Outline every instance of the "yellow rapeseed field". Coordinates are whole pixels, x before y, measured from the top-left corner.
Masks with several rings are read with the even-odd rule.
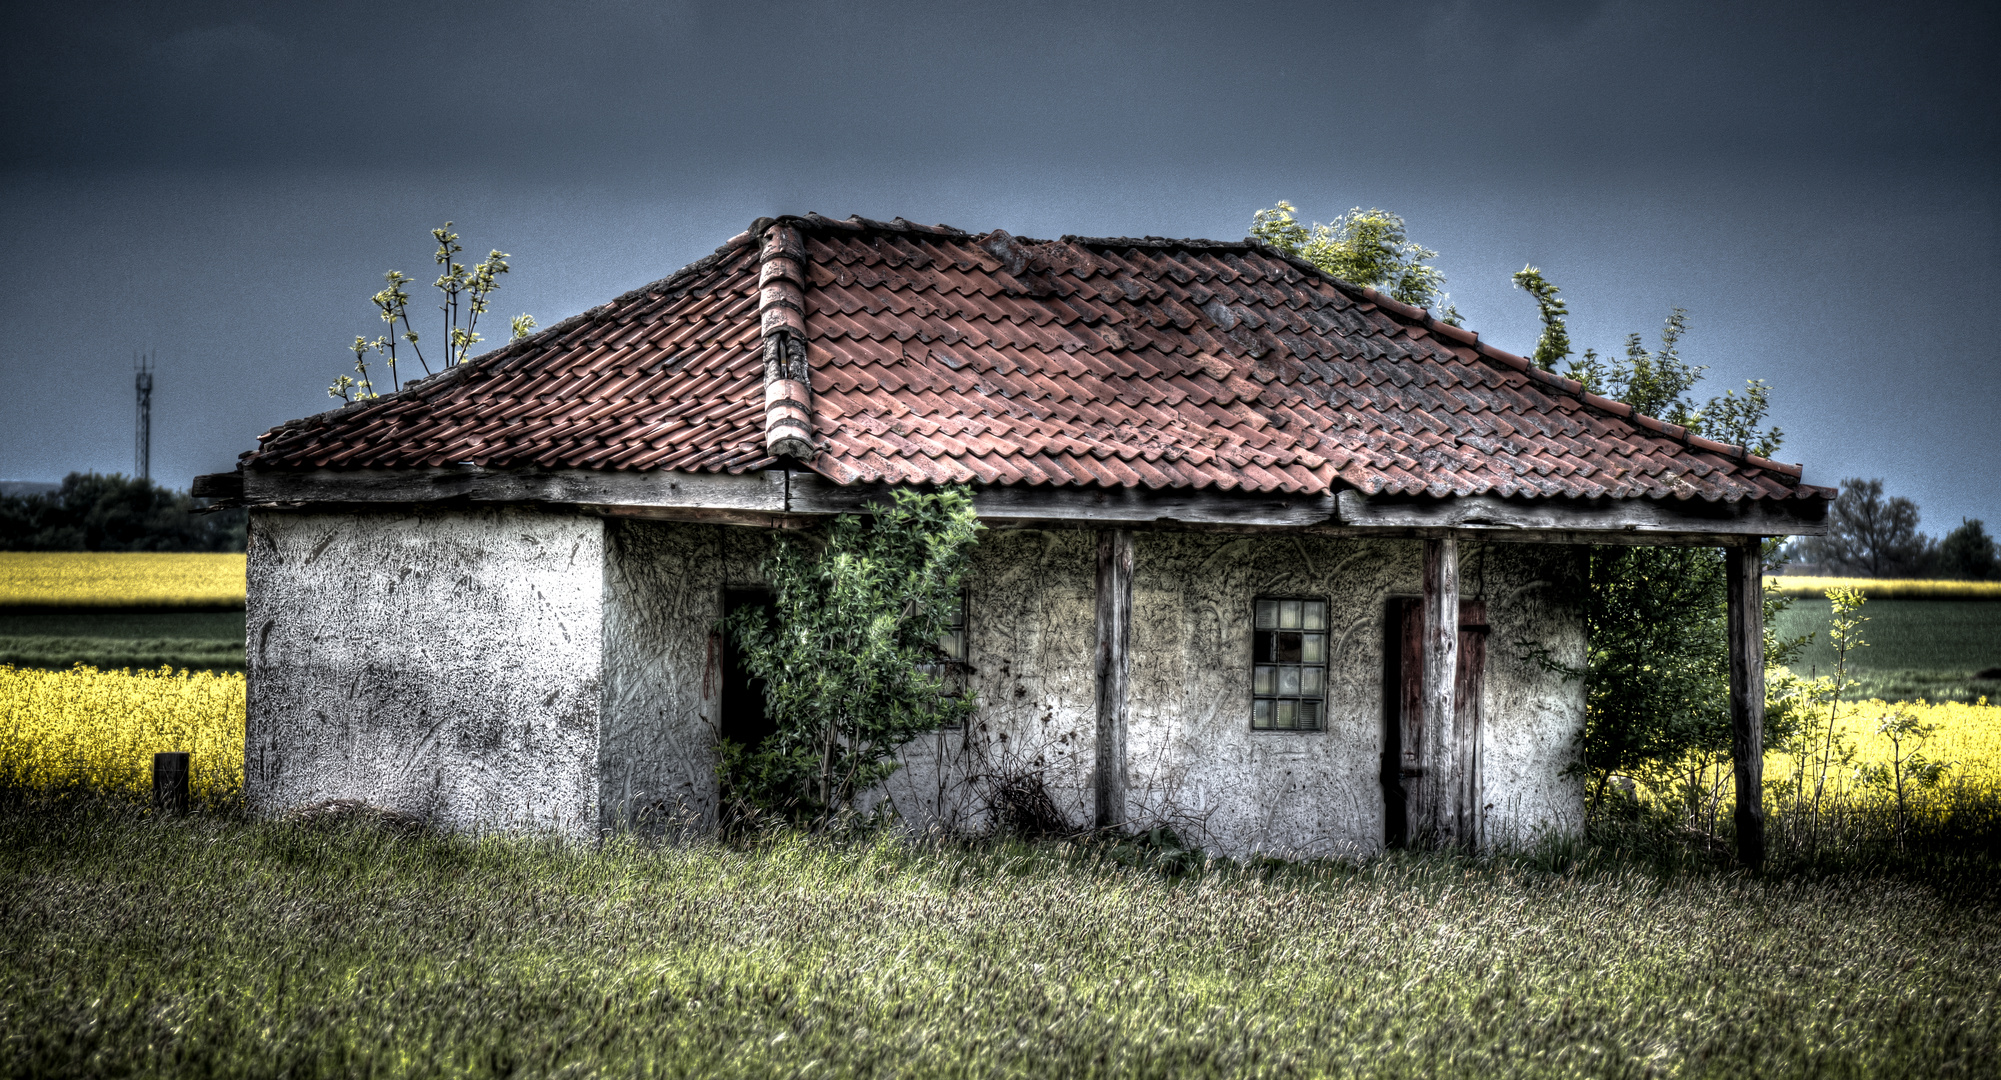
[[[191,792],[198,798],[225,797],[242,790],[246,704],[244,675],[167,670],[101,671],[81,664],[67,672],[0,666],[0,779],[37,789],[82,786],[108,792],[144,796],[150,792],[152,754],[164,751],[191,752]]]
[[[245,600],[246,558],[242,553],[0,553],[0,609],[19,606],[72,607],[242,608]]]
[[[1968,599],[2001,600],[2001,581],[1890,579],[1780,575],[1766,577],[1785,596],[1820,599],[1825,597],[1828,589],[1853,588],[1861,590],[1868,599]]]
[[[1952,763],[1946,774],[1949,779],[1961,779],[1977,785],[2001,785],[2001,703],[1991,704],[1983,697],[1977,703],[1891,703],[1879,700],[1841,703],[1837,712],[1836,729],[1856,749],[1856,765],[1881,764],[1891,760],[1892,742],[1878,731],[1885,719],[1900,711],[1937,727],[1937,732],[1922,744],[1922,752],[1928,760]],[[1766,776],[1773,777],[1777,768],[1792,769],[1794,762],[1783,754],[1767,754]],[[1908,755],[1915,745],[1907,738],[1903,750]]]

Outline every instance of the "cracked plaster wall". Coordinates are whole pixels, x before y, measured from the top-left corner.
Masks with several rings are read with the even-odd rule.
[[[606,522],[603,738],[597,755],[604,829],[656,829],[670,825],[709,827],[715,823],[717,791],[714,758],[721,679],[721,640],[716,630],[724,587],[761,583],[759,565],[772,539],[764,530],[720,525],[612,520]]]
[[[531,827],[570,832],[715,822],[713,755],[722,656],[714,628],[725,586],[756,584],[771,534],[747,527],[592,519],[510,510],[419,515],[255,515],[251,551],[250,794],[266,810],[344,796],[429,814],[461,827]],[[1361,855],[1382,846],[1383,635],[1388,600],[1419,592],[1420,541],[1144,532],[1136,537],[1128,744],[1129,817],[1137,826],[1165,825],[1221,854]],[[922,737],[902,752],[905,765],[880,792],[911,825],[980,830],[996,777],[1036,777],[1069,825],[1089,823],[1095,738],[1094,535],[1088,530],[997,530],[983,535],[968,576],[969,679],[982,705],[967,730]],[[1581,663],[1584,644],[1574,548],[1462,543],[1463,595],[1487,597],[1490,623],[1481,759],[1489,843],[1508,844],[1579,824],[1582,786],[1564,775],[1583,719],[1583,687],[1541,670],[1523,648],[1540,641],[1563,663]],[[1247,726],[1251,599],[1260,595],[1325,597],[1331,603],[1328,728],[1316,733],[1252,733]]]
[[[1128,818],[1138,827],[1166,824],[1187,840],[1223,854],[1364,855],[1382,848],[1385,815],[1380,769],[1384,722],[1384,632],[1390,598],[1419,594],[1421,541],[1144,532],[1136,536],[1128,730]],[[920,827],[932,821],[979,828],[982,781],[1039,765],[1056,806],[1073,825],[1088,824],[1095,729],[1092,659],[1095,552],[1091,532],[992,532],[983,539],[969,586],[970,654],[982,707],[969,732],[921,740],[903,753],[906,767],[887,785],[900,813]],[[1490,632],[1483,690],[1482,775],[1489,844],[1507,845],[1581,824],[1582,785],[1561,773],[1573,758],[1584,709],[1582,686],[1542,670],[1524,651],[1528,643],[1545,643],[1563,663],[1582,663],[1584,637],[1576,590],[1581,564],[1573,548],[1465,543],[1461,555],[1463,595],[1488,599]],[[1326,730],[1311,733],[1251,732],[1248,722],[1252,599],[1261,596],[1325,597],[1330,603],[1329,697]]]
[[[507,829],[587,837],[598,823],[598,760],[604,524],[595,518],[512,509],[354,514],[252,512],[248,553],[248,706],[245,791],[252,805],[266,814],[337,798],[358,799],[468,830]]]

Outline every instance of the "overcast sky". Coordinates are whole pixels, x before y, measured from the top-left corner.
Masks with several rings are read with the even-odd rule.
[[[890,216],[1026,235],[1244,236],[1253,210],[1286,198],[1321,220],[1358,205],[1399,211],[1437,259],[1468,325],[1516,352],[1534,347],[1534,307],[1508,276],[1532,261],[1564,289],[1577,346],[1616,351],[1631,331],[1654,337],[1671,307],[1689,310],[1685,355],[1711,368],[1706,394],[1762,377],[1773,384],[1784,461],[1804,461],[1811,482],[1870,475],[1918,501],[1935,536],[1973,515],[2001,527],[2001,227],[1997,227],[1997,22],[1994,5],[1369,4],[1284,6],[1040,3],[1003,4],[10,4],[0,26],[6,137],[0,140],[0,478],[54,480],[71,470],[132,471],[132,353],[158,354],[152,474],[172,486],[227,467],[271,425],[328,407],[324,387],[351,363],[343,343],[381,329],[366,299],[391,267],[431,280],[429,228],[453,219],[471,256],[497,246],[515,256],[495,314],[529,312],[546,325],[694,261],[765,213]]]

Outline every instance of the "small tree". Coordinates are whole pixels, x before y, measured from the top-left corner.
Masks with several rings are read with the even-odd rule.
[[[801,821],[824,822],[851,808],[855,797],[895,772],[894,752],[919,734],[961,722],[975,707],[969,691],[953,691],[937,673],[939,638],[958,596],[970,549],[980,528],[969,493],[959,487],[931,495],[896,490],[889,506],[872,506],[873,517],[840,516],[818,543],[781,536],[764,566],[775,595],[772,616],[749,608],[731,615],[726,628],[741,649],[746,669],[765,684],[765,711],[776,730],[754,748],[725,743],[720,766],[727,789],[753,806]]]
[[[438,245],[433,261],[444,269],[433,285],[443,294],[439,308],[444,320],[445,346],[441,364],[447,368],[463,362],[482,338],[476,328],[480,316],[489,310],[489,298],[499,285],[499,276],[509,272],[508,255],[496,249],[471,268],[454,261],[463,248],[449,221],[431,233]],[[396,269],[384,273],[385,287],[370,298],[381,320],[389,326],[390,333],[371,339],[356,335],[349,349],[354,353],[355,375],[340,375],[328,389],[328,395],[345,401],[364,400],[378,396],[368,369],[370,354],[383,356],[394,390],[400,389],[399,340],[407,345],[427,376],[433,374],[420,348],[420,335],[408,317],[409,294],[404,287],[414,280]],[[513,337],[517,339],[532,331],[536,322],[525,313],[512,320]]]
[[[1938,732],[1940,725],[1926,722],[1900,703],[1891,714],[1880,721],[1876,731],[1892,743],[1889,761],[1867,765],[1858,770],[1858,778],[1864,783],[1884,790],[1891,798],[1895,809],[1897,842],[1902,847],[1908,834],[1912,805],[1920,793],[1937,788],[1953,762],[1932,759],[1924,750],[1925,744]]]
[[[1921,518],[1917,505],[1901,495],[1885,498],[1881,479],[1848,478],[1841,481],[1841,491],[1831,507],[1828,535],[1808,541],[1807,548],[1815,557],[1851,573],[1874,577],[1898,577],[1920,572],[1929,561],[1934,549],[1933,541],[1916,530]]]
[[[1678,791],[1691,824],[1712,824],[1729,769],[1730,725],[1724,558],[1715,549],[1602,546],[1590,548],[1585,613],[1589,646],[1584,670],[1588,699],[1581,766],[1593,780],[1593,810],[1613,774],[1632,776]],[[1627,402],[1641,412],[1769,457],[1784,437],[1777,427],[1760,429],[1769,409],[1769,388],[1761,380],[1701,403],[1690,395],[1708,370],[1684,359],[1679,348],[1689,326],[1686,312],[1677,308],[1666,318],[1658,348],[1649,349],[1639,334],[1629,335],[1623,356],[1601,357],[1594,349],[1573,360],[1561,291],[1534,266],[1513,275],[1514,284],[1534,297],[1543,328],[1532,360],[1547,371],[1568,360],[1564,373],[1597,393]],[[1776,617],[1790,602],[1769,586],[1765,593],[1765,665],[1783,666],[1807,639],[1780,640],[1774,632]],[[1767,728],[1775,739],[1786,736],[1797,710],[1786,696],[1793,688],[1784,683],[1771,685]]]
[[[1427,262],[1439,254],[1410,240],[1402,217],[1380,209],[1354,209],[1327,224],[1315,223],[1309,228],[1298,221],[1295,206],[1282,200],[1273,207],[1255,212],[1251,232],[1252,238],[1307,261],[1330,275],[1357,284],[1372,287],[1402,302],[1430,309],[1437,318],[1456,326],[1461,318],[1444,291],[1445,275]]]
[[[1963,519],[1961,526],[1946,535],[1938,546],[1938,563],[1940,576],[1969,580],[1987,580],[1995,577],[1998,563],[1995,541],[1984,532],[1984,523],[1979,519]]]

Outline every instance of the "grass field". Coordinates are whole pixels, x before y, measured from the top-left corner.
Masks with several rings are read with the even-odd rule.
[[[0,806],[0,1069],[6,1075],[569,1076],[1030,1076],[1733,1077],[1993,1076],[2001,1063],[2001,911],[1992,897],[1869,878],[1763,883],[1714,874],[1661,880],[1633,871],[1406,855],[1362,866],[1213,867],[1175,876],[1128,863],[1112,848],[990,842],[961,847],[778,838],[745,846],[645,847],[618,841],[592,852],[521,841],[455,839],[366,828],[199,818],[159,822],[110,808],[30,809]]]
[[[222,553],[34,553],[0,552],[0,609],[74,609],[78,608],[242,610],[245,600],[245,555]]]
[[[1871,645],[1850,655],[1860,683],[1857,696],[1882,698],[1972,701],[1983,695],[2001,703],[2001,678],[1977,679],[1978,673],[2001,666],[2001,601],[1931,600],[1869,600],[1859,613],[1868,619],[1860,633]],[[1826,637],[1831,604],[1827,599],[1798,599],[1775,621],[1775,631],[1788,638],[1812,632],[1816,637],[1793,666],[1799,673],[1831,674],[1834,658]]]
[[[1362,864],[1233,864],[1143,844],[772,837],[677,847],[616,837],[595,849],[518,839],[446,837],[391,823],[246,821],[234,809],[243,751],[242,677],[0,670],[0,1023],[0,1075],[655,1076],[1990,1076],[2001,1067],[2001,803],[1990,797],[1951,823],[1924,817],[1911,839],[1851,817],[1839,849],[1777,849],[1770,881],[1728,875],[1712,842],[1645,828],[1492,860],[1401,853]],[[146,762],[155,749],[193,749],[198,816],[164,820],[144,810]],[[1955,752],[1992,766],[2001,707],[1940,706]]]
[[[226,672],[244,671],[245,615],[240,611],[165,611],[109,612],[98,610],[25,613],[0,607],[0,664],[60,669],[83,663],[100,669],[173,667]]]

